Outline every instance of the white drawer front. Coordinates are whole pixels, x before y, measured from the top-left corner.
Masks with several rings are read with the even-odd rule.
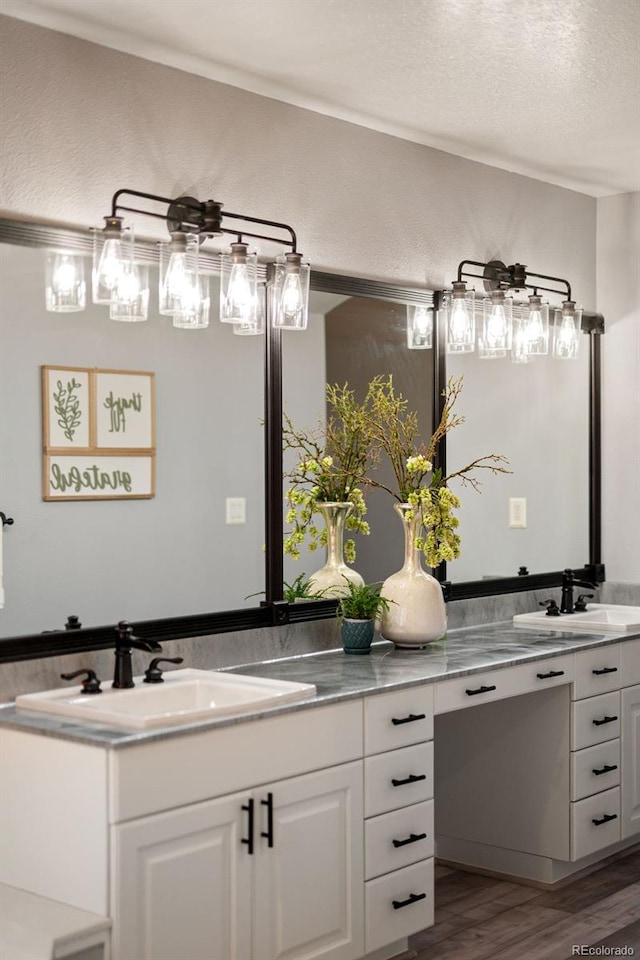
[[[620,644],[621,672],[621,686],[629,686],[640,684],[640,639],[636,639]]]
[[[440,714],[483,703],[544,689],[573,681],[574,677],[574,656],[569,655],[560,657],[551,658],[522,665],[474,674],[462,678],[436,683],[434,713]]]
[[[621,836],[620,819],[620,789],[618,787],[571,804],[571,838],[572,862],[619,841]]]
[[[365,949],[368,953],[433,925],[434,918],[433,859],[429,859],[374,880],[365,883]]]
[[[620,737],[620,692],[616,691],[576,702],[572,706],[571,750],[577,750]]]
[[[433,800],[416,804],[369,819],[365,821],[365,879],[371,879],[399,869],[408,865],[433,856],[434,852],[433,821]]]
[[[383,754],[365,758],[364,762],[365,802],[365,817],[370,817],[429,799],[433,797],[433,742],[410,746]]]
[[[593,650],[576,653],[576,680],[574,690],[574,698],[578,700],[619,689],[621,685],[620,644],[610,644]]]
[[[571,759],[572,771],[571,778],[572,786],[571,799],[575,801],[619,785],[620,781],[620,739],[616,739],[572,753]]]
[[[433,683],[366,698],[364,702],[364,741],[365,755],[380,753],[433,738]]]

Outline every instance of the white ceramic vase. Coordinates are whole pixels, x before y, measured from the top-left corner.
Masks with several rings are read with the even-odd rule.
[[[309,579],[312,590],[323,591],[323,597],[329,599],[338,598],[345,595],[348,591],[345,579],[359,585],[364,583],[362,576],[344,562],[344,523],[354,507],[351,502],[320,502],[317,506],[324,519],[327,531],[327,559],[325,564],[322,568],[311,575]]]
[[[405,539],[405,554],[403,567],[384,581],[381,595],[390,601],[388,610],[384,611],[379,623],[380,634],[384,639],[392,641],[398,648],[422,648],[446,635],[447,622],[446,608],[440,583],[422,568],[422,553],[414,545],[418,524],[417,518],[406,516],[414,509],[408,504],[395,504],[394,508],[403,523]]]

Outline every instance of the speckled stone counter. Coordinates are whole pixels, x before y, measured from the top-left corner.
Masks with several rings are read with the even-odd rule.
[[[186,735],[195,731],[256,720],[279,713],[292,712],[355,698],[382,693],[427,682],[434,682],[477,673],[490,668],[501,668],[638,638],[638,633],[604,634],[516,627],[509,621],[449,631],[446,640],[434,643],[422,650],[401,650],[386,642],[374,643],[369,656],[351,656],[337,650],[248,664],[228,669],[235,673],[315,684],[317,695],[307,700],[179,726],[131,731],[96,724],[86,725],[68,718],[49,716],[16,708],[13,704],[0,705],[0,725],[50,736],[112,748],[122,748],[153,740]]]

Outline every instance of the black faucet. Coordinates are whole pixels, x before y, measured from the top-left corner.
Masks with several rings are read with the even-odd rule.
[[[132,675],[132,656],[131,652],[133,648],[155,653],[163,651],[160,644],[153,640],[144,640],[133,636],[133,629],[127,620],[118,622],[116,629],[115,652],[115,668],[112,688],[130,688],[134,687]]]
[[[560,610],[561,614],[574,614],[573,587],[575,586],[592,589],[596,589],[596,585],[592,582],[575,579],[572,569],[564,569],[562,576],[562,592]]]

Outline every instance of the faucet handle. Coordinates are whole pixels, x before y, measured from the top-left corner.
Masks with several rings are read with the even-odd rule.
[[[98,694],[102,692],[100,684],[101,682],[94,671],[90,669],[80,669],[74,672],[60,674],[60,677],[65,680],[72,680],[84,674],[85,678],[82,682],[81,694]]]
[[[157,664],[166,662],[175,664],[179,664],[183,662],[183,657],[165,658],[153,658],[145,672],[144,683],[160,683],[164,682],[162,671]]]
[[[560,612],[556,600],[552,598],[546,600],[538,603],[541,606],[546,606],[547,609],[546,616],[559,616]]]
[[[574,606],[574,612],[586,612],[587,608],[586,599],[593,599],[594,594],[580,594],[577,599]]]

